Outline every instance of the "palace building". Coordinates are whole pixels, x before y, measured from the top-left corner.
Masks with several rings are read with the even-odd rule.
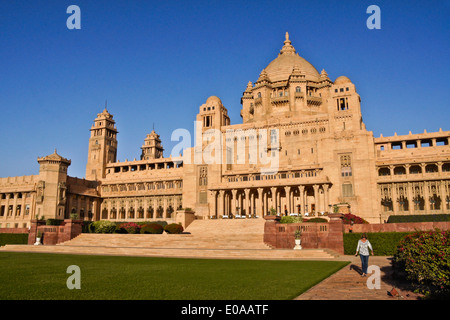
[[[79,218],[90,220],[135,221],[163,220],[175,221],[177,210],[191,208],[197,219],[260,218],[271,212],[324,217],[338,204],[348,204],[351,212],[373,223],[384,222],[390,215],[450,213],[450,131],[374,137],[364,124],[361,109],[361,100],[355,86],[347,76],[340,76],[332,82],[325,70],[320,71],[299,55],[287,35],[279,54],[261,73],[254,83],[248,82],[241,99],[241,111],[242,123],[231,125],[227,110],[218,97],[210,96],[200,108],[196,118],[198,140],[193,147],[185,149],[181,157],[164,157],[164,149],[158,134],[153,131],[146,136],[141,147],[141,156],[139,160],[117,162],[118,131],[112,114],[106,109],[95,118],[91,128],[85,179],[69,177],[66,171],[72,162],[56,152],[37,160],[41,168],[38,175],[0,178],[0,228],[28,227],[35,217],[50,219],[65,219],[76,213]]]

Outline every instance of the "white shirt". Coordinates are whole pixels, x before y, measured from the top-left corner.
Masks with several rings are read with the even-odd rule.
[[[369,254],[369,249],[368,251],[369,247],[371,251],[373,251],[372,247],[369,241],[369,240],[365,239],[367,240],[364,242],[361,240],[358,241],[358,243],[356,251],[360,253],[361,255],[368,256]]]

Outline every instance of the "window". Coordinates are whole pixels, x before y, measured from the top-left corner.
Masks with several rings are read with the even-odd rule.
[[[341,173],[342,177],[348,177],[352,176],[351,158],[350,155],[343,155],[340,157],[341,167]]]
[[[296,88],[296,92],[300,93],[301,91],[301,87],[297,86]]]
[[[342,185],[342,191],[343,197],[349,197],[353,196],[352,184],[347,183]]]

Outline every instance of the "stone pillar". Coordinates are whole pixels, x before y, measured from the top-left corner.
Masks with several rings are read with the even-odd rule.
[[[16,215],[16,211],[17,211],[16,209],[18,197],[18,193],[14,193],[13,204],[12,217],[15,217]]]
[[[225,211],[225,202],[224,195],[225,191],[224,190],[220,190],[219,193],[219,199],[217,209],[217,219],[219,216],[223,216]]]
[[[287,187],[284,187],[286,195],[286,205],[288,213],[288,214],[292,213],[291,198],[290,192],[291,188],[290,186],[285,186]]]
[[[330,201],[328,192],[328,188],[329,188],[328,184],[325,184],[321,187],[323,188],[324,202],[325,200],[324,207],[324,212],[330,212],[328,211],[329,209]]]
[[[217,195],[218,191],[217,190],[213,190],[212,192],[211,190],[212,198],[212,208],[211,206],[212,212],[210,210],[210,216],[214,216],[217,217]]]
[[[305,205],[304,196],[305,186],[301,185],[300,187],[299,185],[299,190],[300,206],[301,206],[300,211],[300,212],[303,216],[305,212]]]
[[[408,212],[412,214],[414,210],[414,205],[412,192],[411,187],[411,183],[409,182],[407,182],[407,186],[406,195],[408,199]]]
[[[319,208],[319,185],[313,185],[314,193],[315,210],[315,213],[317,213]],[[312,213],[312,210],[311,211]]]
[[[446,209],[446,198],[445,181],[443,180],[441,180],[439,185],[440,193],[439,195],[441,199],[441,204],[440,211],[441,213],[445,213]]]
[[[272,187],[271,189],[272,197],[272,206],[278,214],[277,208],[276,197],[276,187]]]
[[[163,198],[163,218],[166,219],[167,219],[167,198],[165,195]]]
[[[259,188],[257,189],[258,193],[258,201],[257,210],[256,214],[261,216],[262,217],[264,216],[263,209],[263,188]]]
[[[398,209],[397,194],[396,184],[394,183],[392,183],[391,186],[392,193],[392,197],[393,213],[394,215],[398,213]]]
[[[426,181],[424,181],[424,203],[425,201],[424,213],[429,213],[431,211],[429,197],[429,193],[428,182]]]
[[[232,194],[232,199],[231,204],[230,213],[234,215],[236,214],[236,209],[238,205],[237,204],[237,199],[236,194],[237,196],[237,190],[235,189],[233,189],[231,190]]]
[[[245,199],[244,204],[246,217],[250,215],[250,203],[249,199],[250,195],[250,188],[249,190],[248,188],[244,190],[245,194]],[[242,212],[244,212],[243,209]]]

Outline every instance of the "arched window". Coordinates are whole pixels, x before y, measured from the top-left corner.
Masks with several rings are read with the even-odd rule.
[[[296,87],[296,92],[300,93],[301,91],[301,87],[299,86]]]
[[[402,175],[406,174],[406,171],[404,167],[395,167],[394,170],[394,175]]]

